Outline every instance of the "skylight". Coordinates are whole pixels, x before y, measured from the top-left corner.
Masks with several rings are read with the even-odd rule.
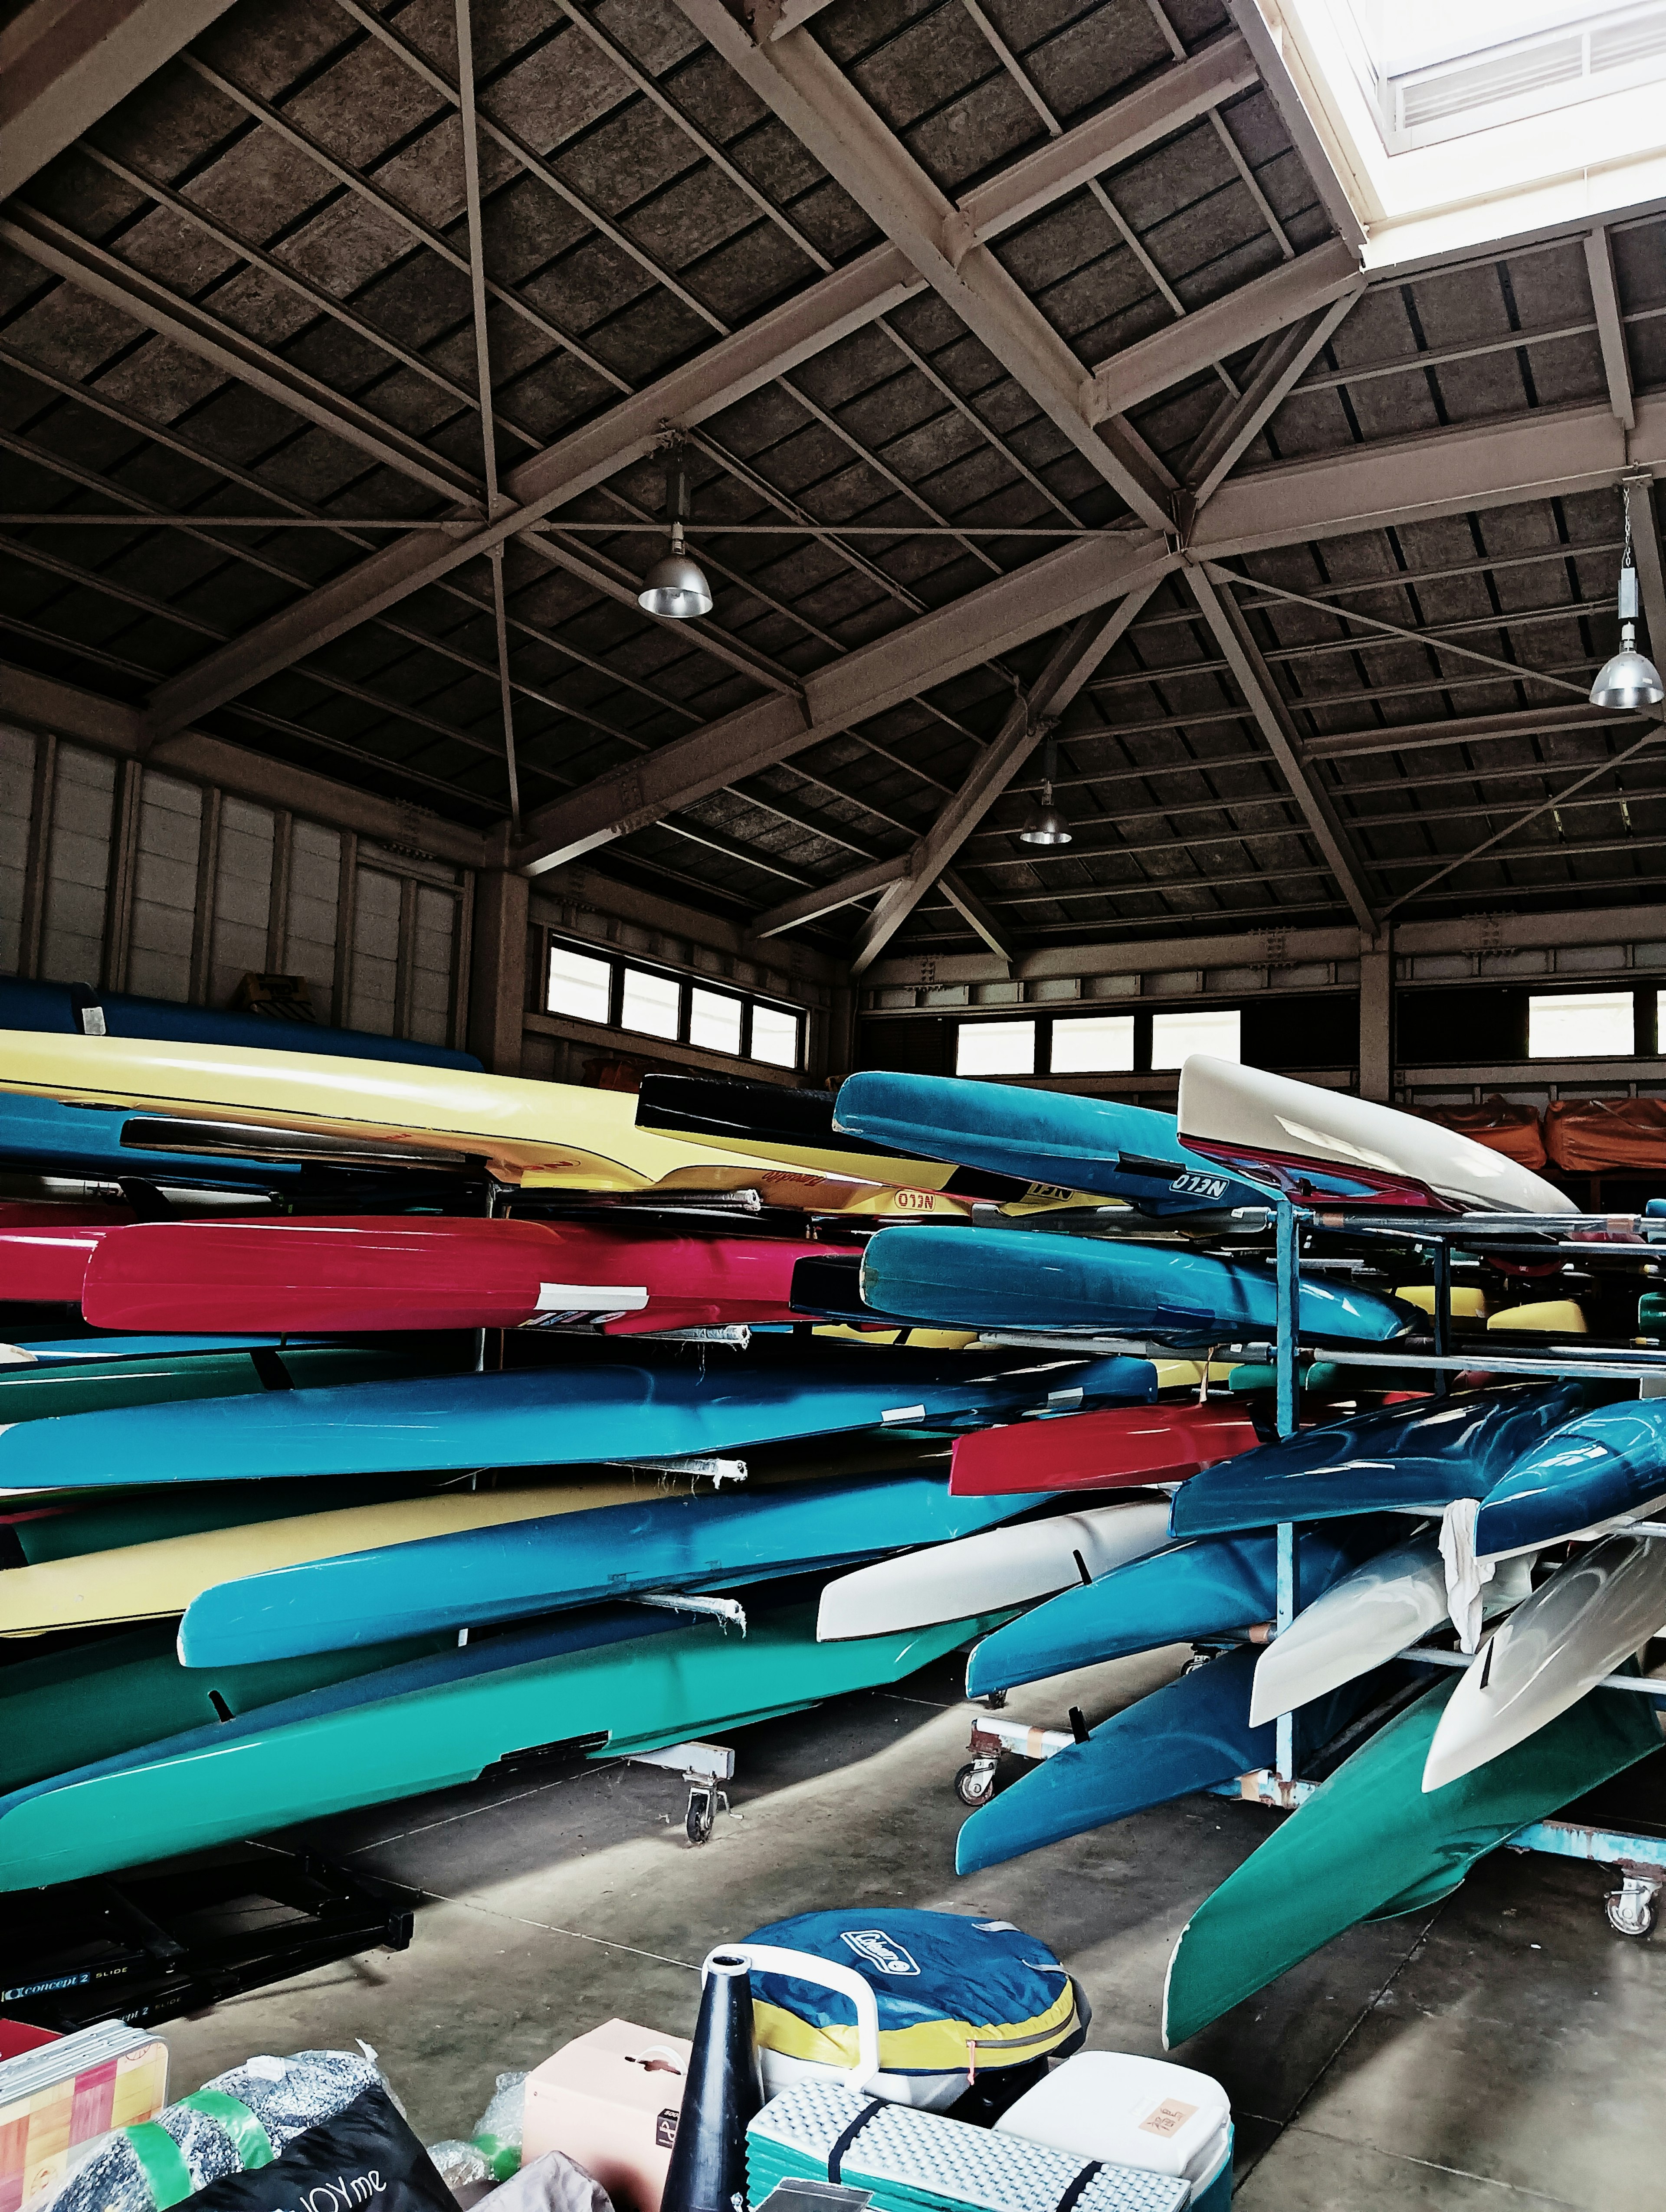
[[[1366,234],[1366,264],[1380,267],[1614,211],[1662,194],[1666,179],[1666,0],[1248,0],[1260,8]]]

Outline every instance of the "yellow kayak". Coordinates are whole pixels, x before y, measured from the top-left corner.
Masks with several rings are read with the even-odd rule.
[[[637,1127],[630,1094],[465,1071],[230,1046],[21,1031],[0,1031],[0,1087],[71,1103],[120,1106],[149,1116],[217,1121],[372,1145],[479,1156],[504,1182],[604,1192],[756,1188],[765,1202],[826,1211],[964,1212],[922,1188],[922,1206],[891,1207],[888,1188],[912,1174],[913,1163],[889,1162],[886,1183],[847,1174],[806,1174],[745,1152],[721,1150]],[[933,1179],[947,1171],[921,1162]]]

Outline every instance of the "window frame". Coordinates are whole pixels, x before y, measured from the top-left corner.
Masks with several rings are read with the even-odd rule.
[[[744,1067],[769,1068],[783,1075],[803,1073],[806,1063],[809,1009],[762,992],[751,992],[727,981],[544,928],[539,1009],[546,1018],[578,1023],[589,1029],[605,1029],[623,1040],[640,1040],[645,1048],[677,1046]],[[556,1010],[550,1006],[551,956],[556,947],[609,966],[608,1018],[605,1024]],[[625,979],[630,970],[672,983],[677,990],[678,1013],[675,1036],[627,1027],[623,1019]],[[693,993],[696,990],[738,1003],[740,1011],[739,1049],[733,1054],[692,1041]],[[790,1066],[777,1060],[756,1059],[753,1051],[754,1012],[760,1005],[791,1020],[796,1030],[795,1056]]]
[[[1523,1048],[1524,1064],[1539,1065],[1547,1061],[1571,1061],[1597,1059],[1616,1060],[1639,1058],[1641,1041],[1637,986],[1627,981],[1564,990],[1524,991],[1525,1017]],[[1631,1008],[1631,1041],[1620,1051],[1603,1051],[1587,1048],[1533,1051],[1532,1041],[1534,1004],[1599,1000],[1614,1002],[1628,999]]]

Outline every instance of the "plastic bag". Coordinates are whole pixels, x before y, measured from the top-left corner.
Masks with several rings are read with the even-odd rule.
[[[458,2212],[454,2200],[384,2085],[378,2081],[338,2111],[291,2137],[283,2154],[271,2162],[224,2177],[187,2201],[180,2212],[356,2212],[361,2206],[379,2212]]]
[[[506,2180],[520,2169],[523,2135],[526,2073],[507,2072],[497,2075],[494,2094],[468,2140],[447,2139],[429,2146],[428,2155],[453,2192],[468,2185]]]

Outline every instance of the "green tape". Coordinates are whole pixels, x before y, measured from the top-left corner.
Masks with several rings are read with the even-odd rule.
[[[195,2185],[179,2147],[167,2130],[153,2121],[131,2124],[121,2131],[137,2155],[158,2209],[161,2212],[194,2193]]]
[[[512,2178],[520,2169],[521,2156],[521,2144],[506,2142],[490,2134],[477,2134],[470,2140],[480,2152],[494,2178],[500,2182]]]
[[[243,2170],[252,2170],[271,2162],[276,2155],[263,2124],[247,2105],[223,2092],[204,2088],[179,2100],[180,2106],[200,2112],[217,2122],[236,2145]]]

